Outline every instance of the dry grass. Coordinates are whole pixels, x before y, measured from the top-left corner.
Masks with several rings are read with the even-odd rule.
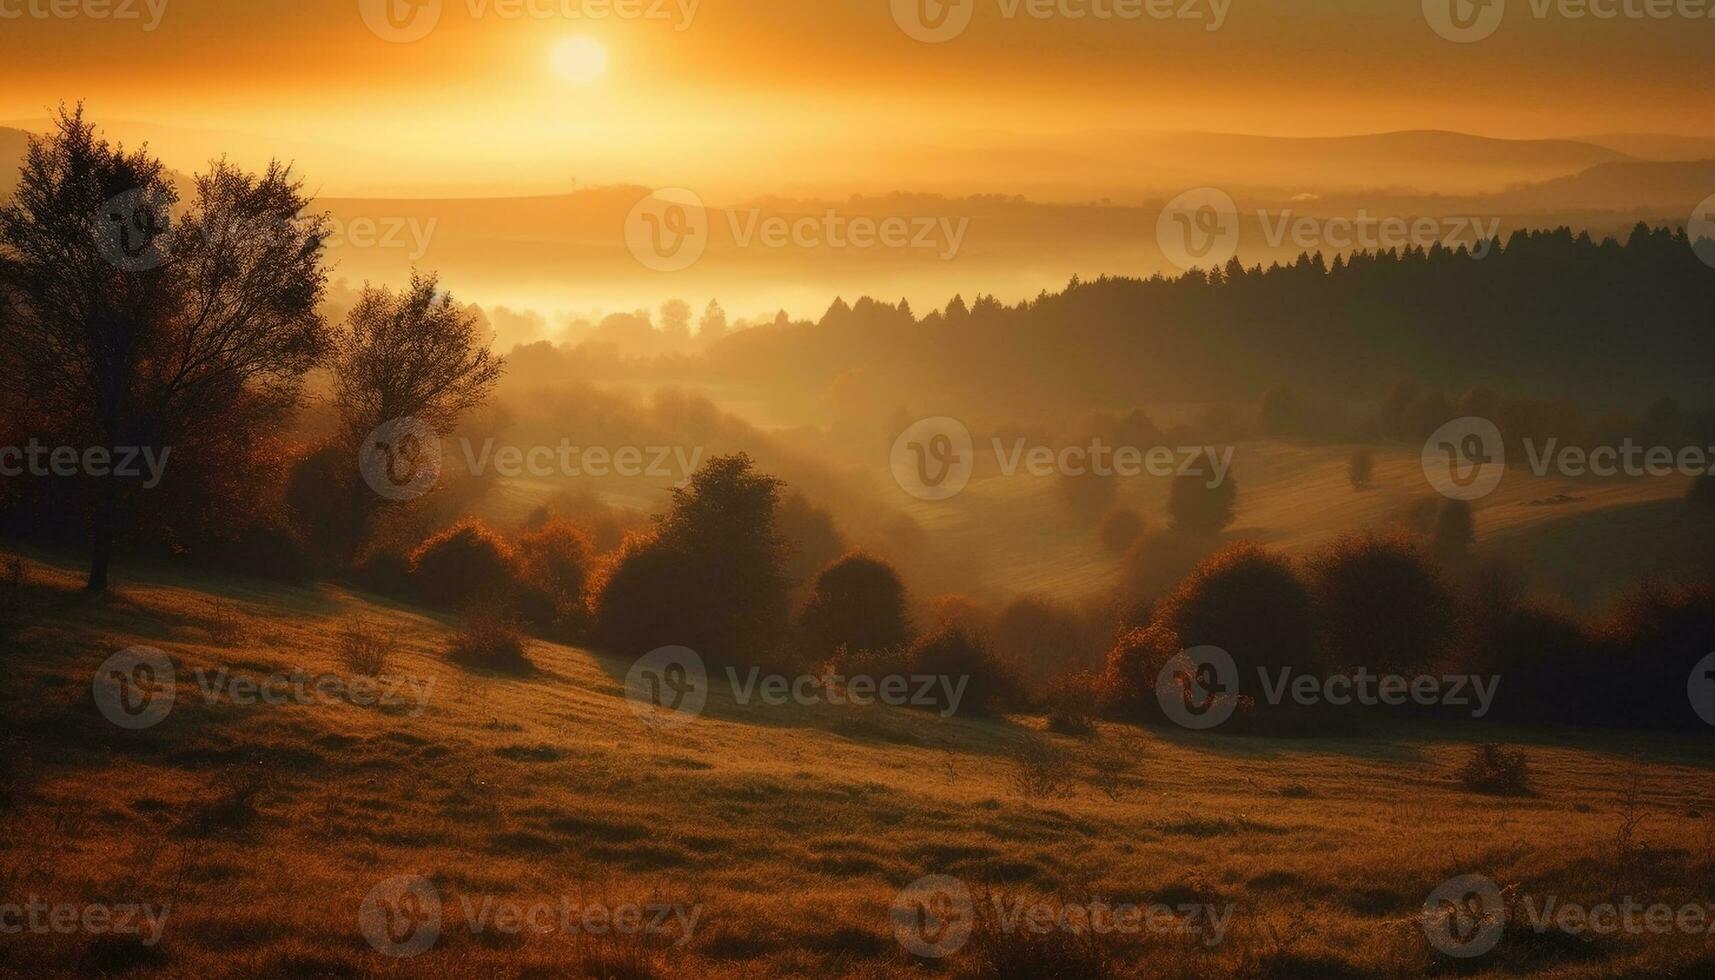
[[[0,945],[0,976],[280,977],[982,976],[980,942],[937,964],[914,960],[894,942],[889,910],[899,888],[925,874],[947,874],[996,891],[1103,896],[1110,901],[1232,903],[1232,933],[1216,947],[1171,934],[1125,943],[1101,968],[1122,977],[1429,977],[1454,971],[1431,953],[1414,917],[1432,887],[1467,871],[1573,902],[1612,900],[1617,829],[1637,817],[1631,893],[1646,901],[1710,901],[1707,741],[1665,737],[1481,732],[1530,747],[1534,796],[1474,796],[1449,778],[1461,749],[1443,733],[1392,728],[1367,739],[1199,738],[1100,726],[1093,741],[1037,736],[1074,755],[1072,796],[1020,799],[1007,749],[1040,721],[965,721],[912,710],[841,711],[828,708],[741,706],[717,683],[703,719],[681,729],[648,729],[622,698],[627,663],[552,644],[533,643],[530,677],[468,672],[447,662],[448,625],[404,609],[368,605],[337,588],[255,588],[243,595],[249,644],[239,652],[208,642],[205,582],[125,572],[118,593],[98,601],[77,596],[77,570],[45,564],[31,574],[54,598],[9,652],[0,695],[0,737],[34,762],[0,817],[0,900],[173,902],[164,942],[151,948],[85,934],[12,937]],[[418,716],[337,698],[314,704],[206,704],[190,671],[342,673],[337,634],[349,617],[364,616],[398,642],[389,671],[435,684]],[[703,916],[689,944],[599,942],[588,936],[477,933],[464,919],[463,901],[557,902],[564,895],[591,901],[701,904]],[[1646,936],[1571,943],[1511,932],[1483,964],[1496,976],[1708,976],[1715,965],[1705,936]],[[175,711],[151,730],[119,731],[92,709],[90,675],[111,652],[138,643],[173,655],[181,676]],[[358,926],[364,896],[387,877],[424,874],[444,899],[444,929],[431,952],[398,962],[371,950]],[[1089,784],[1083,751],[1131,734],[1135,771],[1115,798]],[[1620,794],[1633,752],[1641,758],[1634,800]]]

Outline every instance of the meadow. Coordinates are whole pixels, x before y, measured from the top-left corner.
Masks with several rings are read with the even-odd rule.
[[[1678,905],[1715,901],[1715,780],[1706,738],[1591,731],[1513,731],[1372,719],[1362,737],[1290,739],[1209,735],[1100,723],[1090,737],[1056,736],[1032,715],[977,721],[900,707],[743,704],[718,680],[702,717],[676,728],[646,723],[626,695],[626,660],[535,640],[526,676],[469,671],[446,659],[452,620],[330,585],[297,588],[140,567],[105,597],[84,597],[74,562],[36,551],[26,555],[27,624],[9,639],[1,681],[7,771],[0,893],[48,902],[169,905],[160,942],[81,932],[0,940],[0,975],[214,977],[1086,976],[1393,977],[1405,976],[1694,977],[1715,971],[1707,935],[1579,936],[1514,928],[1476,966],[1438,954],[1427,942],[1420,910],[1434,887],[1457,874],[1483,873],[1514,894],[1589,904],[1626,897]],[[1202,906],[1228,915],[1218,943],[1209,931],[1039,938],[982,927],[950,957],[915,957],[896,938],[891,910],[902,889],[924,875],[951,875],[999,899]],[[342,696],[272,704],[203,693],[207,678],[355,677],[341,652],[353,621],[365,621],[396,644],[380,674],[409,680],[392,699],[348,684]],[[108,723],[92,700],[92,676],[114,651],[142,644],[164,651],[178,668],[174,708],[157,726],[129,731]],[[389,957],[364,936],[365,897],[402,875],[426,877],[442,902],[438,939],[417,956]],[[625,936],[558,927],[505,932],[484,909],[567,905],[691,910],[661,931]],[[1529,796],[1471,793],[1453,777],[1477,739],[1522,747],[1533,774]]]

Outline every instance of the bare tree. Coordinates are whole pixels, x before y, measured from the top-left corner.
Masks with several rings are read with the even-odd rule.
[[[308,203],[289,168],[275,163],[260,177],[219,162],[197,181],[191,210],[173,219],[179,196],[161,163],[142,150],[130,154],[98,138],[79,107],[60,111],[53,134],[32,139],[14,201],[0,211],[0,285],[8,328],[0,334],[3,381],[21,404],[27,428],[101,447],[176,447],[183,458],[203,442],[229,444],[277,422],[295,404],[303,375],[325,355],[328,329],[316,312],[327,282],[320,261],[326,219],[303,214]],[[135,488],[114,475],[98,481],[88,503],[91,549],[88,591],[105,591],[115,534],[136,502]]]
[[[505,361],[492,353],[481,333],[477,316],[438,289],[438,278],[414,274],[408,288],[398,294],[384,287],[366,287],[336,338],[333,360],[334,396],[347,442],[361,454],[372,449],[364,444],[382,425],[408,419],[444,434],[455,428],[461,415],[481,404],[492,392],[503,372]],[[359,480],[353,487],[354,556],[363,545],[377,500]]]

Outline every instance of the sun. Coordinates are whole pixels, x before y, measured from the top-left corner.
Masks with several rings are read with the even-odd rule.
[[[605,75],[608,64],[608,56],[605,49],[598,41],[585,37],[573,37],[558,42],[550,52],[549,65],[554,74],[567,84],[582,85],[597,81]]]

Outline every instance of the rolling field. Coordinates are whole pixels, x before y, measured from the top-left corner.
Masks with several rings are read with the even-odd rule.
[[[1671,577],[1707,567],[1715,557],[1715,522],[1689,515],[1679,503],[1689,484],[1688,478],[1585,479],[1536,475],[1524,466],[1513,466],[1492,495],[1474,502],[1478,547],[1483,553],[1515,561],[1548,588],[1582,602],[1599,602],[1648,573]],[[1120,558],[1103,550],[1093,526],[1070,513],[1053,477],[983,475],[979,475],[960,495],[942,502],[915,501],[895,489],[892,498],[932,536],[937,552],[960,556],[974,579],[998,595],[1029,591],[1071,600],[1111,588],[1120,569]],[[1348,483],[1347,466],[1354,447],[1248,442],[1235,447],[1231,472],[1238,488],[1237,520],[1225,535],[1230,540],[1249,539],[1294,556],[1303,555],[1344,534],[1387,525],[1415,502],[1437,497],[1423,475],[1418,455],[1394,449],[1376,449],[1372,486],[1359,492]],[[1152,529],[1166,525],[1169,479],[1145,476],[1119,479],[1115,504],[1135,510]]]
[[[296,589],[128,569],[111,597],[83,598],[73,566],[31,555],[27,623],[5,646],[0,902],[167,906],[158,943],[85,932],[0,935],[0,976],[120,975],[169,977],[1039,976],[1017,937],[982,929],[946,958],[912,956],[897,939],[891,910],[902,889],[926,875],[950,875],[985,899],[1156,904],[1218,911],[1221,934],[1163,929],[1101,938],[1110,976],[1397,977],[1467,972],[1564,977],[1710,976],[1715,956],[1707,935],[1546,936],[1510,928],[1495,952],[1463,964],[1433,952],[1418,917],[1429,891],[1456,874],[1483,873],[1513,893],[1580,902],[1710,903],[1715,893],[1715,758],[1706,739],[1415,727],[1382,721],[1363,739],[1273,739],[1189,735],[1103,724],[1093,739],[1042,734],[1038,717],[975,722],[905,708],[743,704],[717,679],[702,717],[678,727],[647,725],[624,694],[628,660],[535,641],[529,677],[467,672],[444,659],[452,622],[324,586]],[[92,698],[92,677],[110,654],[141,643],[171,656],[178,684],[170,713],[154,727],[130,730],[109,723]],[[415,956],[389,956],[366,930],[378,885],[420,875],[439,899],[438,934]],[[1522,745],[1535,775],[1535,795],[1503,798],[1470,794],[1450,777],[1476,739]],[[358,686],[338,655],[340,626],[359,615],[398,641],[378,691]],[[566,926],[561,910],[663,909],[663,929],[633,935]],[[324,678],[342,694],[243,704],[241,678]],[[1047,743],[1065,784],[1047,795],[1020,789],[1019,745]],[[504,909],[556,909],[511,932]],[[1642,847],[1619,842],[1627,824]]]

